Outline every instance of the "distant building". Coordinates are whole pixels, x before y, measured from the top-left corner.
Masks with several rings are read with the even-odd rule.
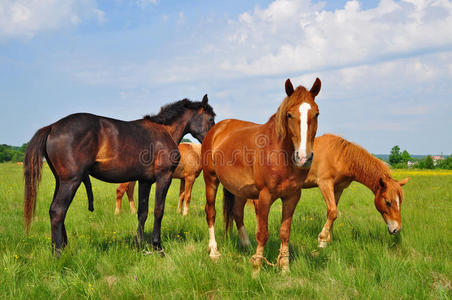
[[[408,161],[407,164],[408,168],[412,168],[413,166],[418,165],[418,162],[416,161]]]
[[[435,155],[431,157],[433,158],[432,159],[435,167],[437,165],[438,161],[446,159],[443,157],[445,156],[439,155]]]

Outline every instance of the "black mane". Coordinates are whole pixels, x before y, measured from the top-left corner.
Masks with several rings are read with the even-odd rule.
[[[144,118],[153,122],[165,125],[169,125],[173,123],[177,119],[188,109],[193,110],[197,110],[203,108],[205,111],[213,116],[215,116],[213,109],[208,103],[204,104],[201,102],[195,102],[185,98],[185,99],[174,102],[163,106],[158,114],[152,116],[148,115],[145,115]]]

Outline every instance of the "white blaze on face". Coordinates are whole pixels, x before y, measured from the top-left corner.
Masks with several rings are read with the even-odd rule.
[[[397,195],[395,200],[396,200],[398,210],[400,211],[400,200],[398,195]]]
[[[307,146],[308,124],[308,113],[311,108],[311,105],[307,103],[302,103],[299,108],[300,116],[300,144],[298,149],[297,150],[298,155],[303,163],[306,161],[307,157]]]

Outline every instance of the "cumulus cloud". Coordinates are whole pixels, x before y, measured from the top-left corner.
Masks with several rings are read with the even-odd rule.
[[[139,7],[144,8],[150,5],[154,5],[158,4],[159,0],[137,0],[137,3]]]
[[[95,18],[102,24],[105,20],[105,13],[96,7],[95,0],[4,0],[0,2],[0,38],[24,37],[31,38],[41,31],[57,30],[61,28],[76,26],[80,24],[84,19]]]
[[[353,0],[346,3],[344,8],[333,11],[324,10],[320,4],[314,4],[309,0],[276,0],[264,9],[256,8],[253,13],[247,12],[241,14],[237,20],[231,21],[232,32],[228,36],[229,47],[235,53],[221,64],[223,69],[250,75],[274,74],[346,67],[352,65],[391,59],[425,51],[452,47],[452,3],[446,0],[381,0],[376,8],[363,10],[359,1]]]

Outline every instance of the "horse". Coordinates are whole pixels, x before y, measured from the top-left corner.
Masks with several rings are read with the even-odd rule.
[[[51,225],[52,247],[55,253],[59,255],[68,242],[64,221],[68,209],[79,186],[83,182],[87,190],[89,210],[93,211],[93,195],[89,175],[106,182],[116,183],[139,180],[139,196],[137,242],[138,246],[143,245],[144,226],[148,215],[149,195],[152,184],[156,182],[156,190],[154,216],[154,226],[152,234],[152,247],[163,254],[161,243],[161,224],[163,216],[166,196],[172,177],[180,158],[177,146],[185,134],[190,133],[201,142],[214,123],[215,114],[205,94],[202,101],[196,102],[185,99],[163,106],[158,114],[153,116],[146,115],[141,120],[125,121],[84,113],[71,114],[52,124],[39,129],[31,139],[25,152],[24,165],[25,192],[24,203],[24,221],[27,234],[36,208],[36,195],[41,176],[42,162],[45,157],[56,181],[55,190],[49,212]]]
[[[399,233],[402,227],[401,218],[401,206],[403,201],[404,195],[402,187],[409,181],[409,177],[399,181],[392,178],[389,168],[380,160],[361,147],[338,136],[330,134],[326,134],[315,139],[314,144],[315,159],[314,159],[307,177],[303,183],[303,189],[319,187],[327,207],[327,220],[318,236],[319,247],[324,248],[331,242],[331,237],[333,229],[333,224],[337,216],[337,207],[342,193],[354,180],[368,187],[374,194],[374,203],[376,208],[382,216],[387,226],[388,232],[391,234]]]
[[[201,160],[201,144],[189,143],[181,143],[178,147],[181,157],[178,165],[173,175],[173,178],[181,179],[180,186],[178,212],[184,216],[188,215],[188,209],[191,198],[191,193],[194,181],[199,175],[202,169]],[[115,215],[119,214],[121,209],[122,196],[127,192],[131,212],[135,214],[136,210],[134,203],[133,194],[136,181],[131,182],[121,183],[116,190],[116,204]],[[185,200],[185,204],[182,213],[182,207]]]
[[[294,89],[289,78],[285,83],[285,90],[287,95],[274,115],[264,125],[233,119],[224,120],[216,124],[207,134],[202,144],[202,161],[206,192],[206,218],[209,229],[209,256],[213,259],[219,257],[214,228],[216,214],[215,199],[220,181],[224,188],[224,205],[223,210],[226,232],[229,230],[234,216],[241,239],[250,244],[242,223],[237,222],[243,219],[243,208],[248,198],[259,198],[256,202],[257,232],[257,250],[252,258],[253,268],[253,277],[259,274],[264,257],[263,250],[268,238],[268,215],[270,207],[276,199],[281,198],[283,203],[282,220],[280,232],[281,244],[278,262],[283,272],[289,271],[289,241],[292,216],[300,198],[302,185],[313,159],[313,144],[317,128],[318,107],[314,100],[321,88],[321,81],[317,78],[309,91],[301,85]]]
[[[399,181],[392,178],[389,168],[380,160],[361,147],[338,136],[330,134],[326,134],[314,139],[314,150],[315,156],[307,176],[303,182],[302,188],[307,189],[319,187],[327,207],[327,220],[318,236],[318,248],[324,248],[331,242],[334,222],[338,216],[337,206],[344,190],[354,181],[361,183],[370,189],[374,194],[374,203],[387,225],[388,233],[397,234],[402,229],[401,216],[401,207],[404,197],[402,186],[409,182],[409,177]]]

